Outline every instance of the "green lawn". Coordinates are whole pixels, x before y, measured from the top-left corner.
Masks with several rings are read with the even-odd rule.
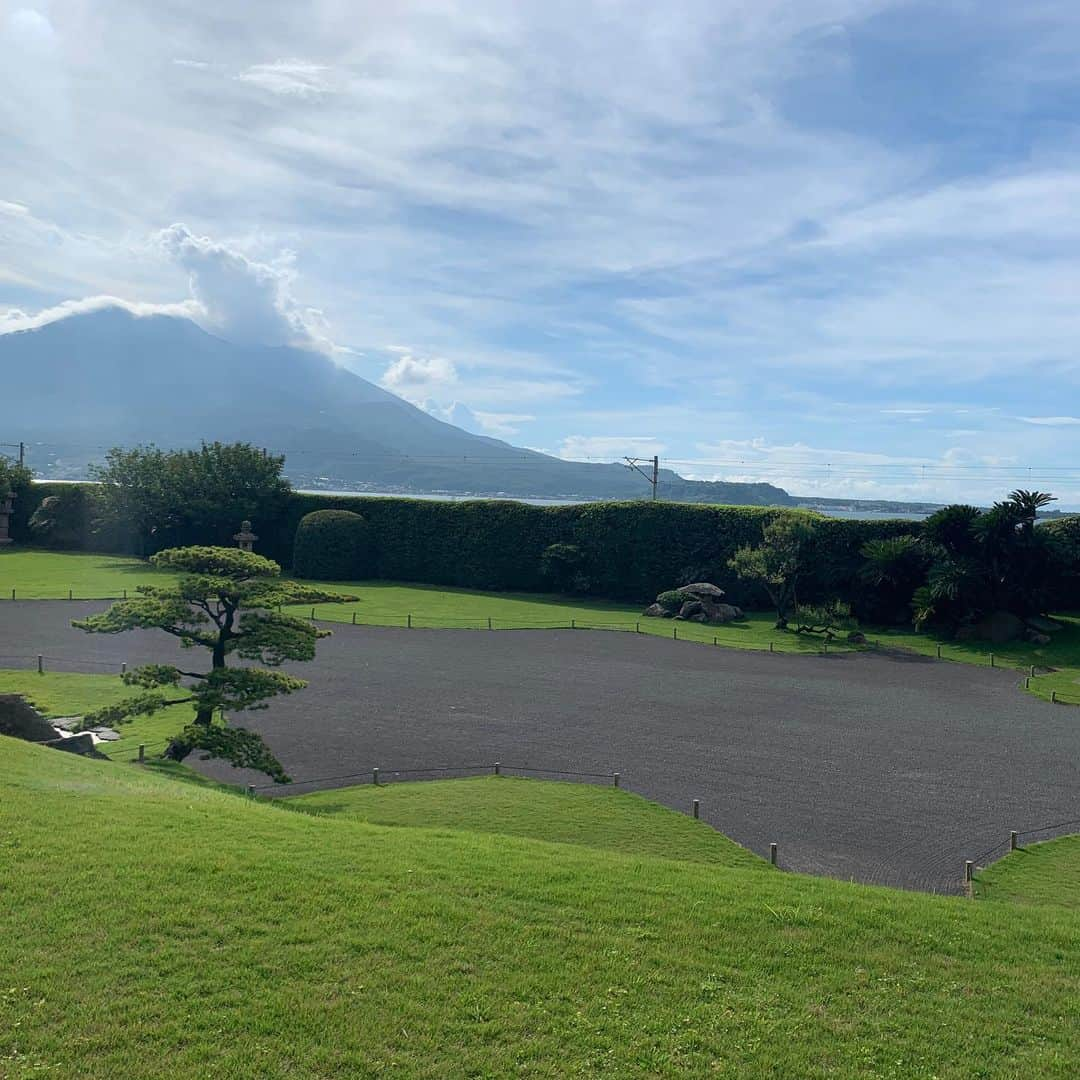
[[[67,599],[70,594],[75,599],[119,598],[139,584],[166,581],[176,576],[169,573],[158,571],[145,561],[126,557],[96,554],[43,551],[12,546],[0,549],[0,600],[11,599],[13,589],[16,599]]]
[[[0,693],[20,693],[45,716],[51,718],[84,714],[138,693],[138,688],[125,686],[119,675],[38,672],[0,669]],[[173,706],[154,716],[137,718],[116,728],[122,739],[98,745],[98,750],[117,761],[130,761],[136,757],[139,743],[145,744],[147,756],[153,756],[162,752],[168,739],[189,723],[193,715],[190,706]]]
[[[331,583],[325,587],[360,597],[355,603],[315,606],[318,620],[376,625],[476,629],[498,629],[558,627],[598,628],[640,632],[726,647],[819,653],[822,640],[775,630],[771,613],[751,612],[741,621],[711,628],[692,623],[642,618],[637,606],[535,594],[494,593],[424,585],[369,581],[357,583]],[[911,630],[866,628],[871,647],[898,648],[934,656],[940,647],[942,659],[987,665],[991,663],[1026,673],[1033,666],[1060,669],[1049,675],[1038,675],[1031,680],[1031,692],[1049,699],[1053,690],[1063,703],[1080,704],[1080,614],[1058,616],[1068,624],[1044,647],[1021,641],[998,646],[976,641],[954,641],[931,634],[918,634]],[[0,552],[0,604],[15,587],[17,596],[66,599],[69,589],[77,596],[116,596],[142,582],[162,579],[163,575],[136,559],[9,548]],[[297,614],[311,615],[311,606],[292,608]],[[852,647],[838,643],[829,649],[845,650]]]
[[[281,804],[289,809],[346,817],[374,824],[460,830],[508,835],[665,858],[734,866],[764,866],[760,859],[703,823],[680,815],[640,797],[612,787],[570,783],[542,782],[518,777],[490,776],[460,780],[412,782],[350,787],[287,798]]]
[[[217,1076],[269,1080],[395,1075],[412,1078],[532,1076],[1071,1078],[1080,1070],[1078,923],[1076,913],[1053,905],[1023,909],[865,887],[783,873],[757,863],[736,866],[613,850],[490,833],[367,824],[348,812],[315,816],[174,781],[134,766],[86,760],[0,738],[3,796],[0,800],[0,1075],[15,1080],[42,1074],[98,1080]],[[549,785],[500,779],[507,798],[533,799]],[[660,811],[649,825],[659,839],[667,817],[677,849],[687,822]],[[609,791],[635,815],[633,799]]]
[[[1072,835],[1021,847],[978,873],[974,882],[974,894],[980,899],[1039,905],[1058,905],[1080,911],[1080,835]]]

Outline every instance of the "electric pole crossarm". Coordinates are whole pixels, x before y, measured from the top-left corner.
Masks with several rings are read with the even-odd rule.
[[[626,456],[624,460],[627,467],[641,475],[650,483],[652,490],[651,497],[654,502],[657,498],[659,463],[659,457],[655,455],[650,459],[642,459]],[[641,467],[641,463],[651,464],[651,474]]]

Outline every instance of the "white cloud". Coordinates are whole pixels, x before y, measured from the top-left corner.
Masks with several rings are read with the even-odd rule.
[[[161,315],[192,318],[199,313],[198,305],[192,300],[173,304],[136,303],[110,296],[100,296],[78,300],[68,301],[32,314],[15,308],[0,311],[0,334],[31,330],[71,316],[118,307],[138,317]]]
[[[564,439],[558,451],[558,456],[568,460],[588,460],[619,461],[626,456],[645,458],[663,454],[666,449],[665,444],[651,437],[631,436],[591,436],[573,435]]]
[[[446,408],[429,399],[420,403],[423,409],[438,418],[470,432],[506,439],[518,435],[522,425],[535,420],[535,416],[528,414],[475,411],[462,402],[455,400]]]
[[[1023,416],[1017,418],[1022,421],[1029,424],[1040,426],[1062,427],[1067,426],[1075,426],[1080,425],[1080,417],[1066,416],[1045,416],[1039,417]]]
[[[238,81],[250,84],[276,95],[300,98],[314,98],[330,92],[331,88],[327,78],[328,67],[299,60],[286,59],[251,66],[235,77]]]
[[[155,242],[163,253],[188,273],[190,291],[197,305],[195,318],[208,329],[232,341],[273,345],[328,346],[324,331],[319,325],[319,312],[300,306],[290,291],[296,277],[292,253],[284,252],[271,263],[254,261],[241,252],[204,236],[196,236],[184,224],[174,224],[156,234]]]
[[[424,401],[433,394],[438,395],[457,385],[458,375],[454,364],[443,358],[418,358],[408,354],[402,354],[388,366],[379,380],[383,387],[416,403]]]

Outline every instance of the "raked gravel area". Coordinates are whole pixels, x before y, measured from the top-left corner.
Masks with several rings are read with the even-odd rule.
[[[294,779],[329,778],[294,786],[298,792],[370,780],[373,765],[391,782],[397,769],[448,769],[402,777],[453,775],[457,767],[497,762],[563,773],[620,773],[622,786],[683,812],[698,798],[703,820],[761,854],[776,841],[782,868],[938,892],[960,892],[964,862],[1008,837],[1008,832],[1080,817],[1080,710],[1050,704],[1019,691],[1019,673],[916,658],[875,654],[797,655],[738,651],[619,632],[414,630],[336,626],[314,662],[295,667],[311,684],[306,690],[236,720],[262,733]],[[110,665],[171,660],[182,653],[166,635],[143,632],[107,637],[73,630],[69,620],[106,606],[101,603],[15,601],[0,606],[0,667],[27,666],[26,658],[45,653],[51,670],[92,670],[87,659]],[[223,780],[264,784],[266,779],[192,758],[194,767]]]

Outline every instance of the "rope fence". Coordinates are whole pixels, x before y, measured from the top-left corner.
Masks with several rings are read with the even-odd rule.
[[[56,673],[91,674],[111,674],[124,675],[128,666],[126,661],[102,660],[91,658],[81,658],[59,657],[43,654],[0,655],[0,669],[25,670],[39,674]]]
[[[1022,849],[1026,846],[1080,831],[1080,817],[1052,823],[1010,831],[1008,838],[993,845],[964,862],[964,882],[970,889],[976,872],[1014,851]],[[986,882],[979,882],[979,888],[985,891],[990,887]]]
[[[373,767],[353,773],[294,779],[287,785],[273,783],[262,785],[249,785],[247,791],[251,794],[267,791],[274,791],[284,794],[299,786],[348,780],[375,785],[383,785],[404,777],[418,777],[453,774],[461,776],[483,774],[503,775],[522,774],[531,774],[573,778],[577,780],[602,780],[616,787],[620,787],[620,774],[616,772],[597,772],[555,768],[545,768],[498,762],[476,764],[390,768]]]

